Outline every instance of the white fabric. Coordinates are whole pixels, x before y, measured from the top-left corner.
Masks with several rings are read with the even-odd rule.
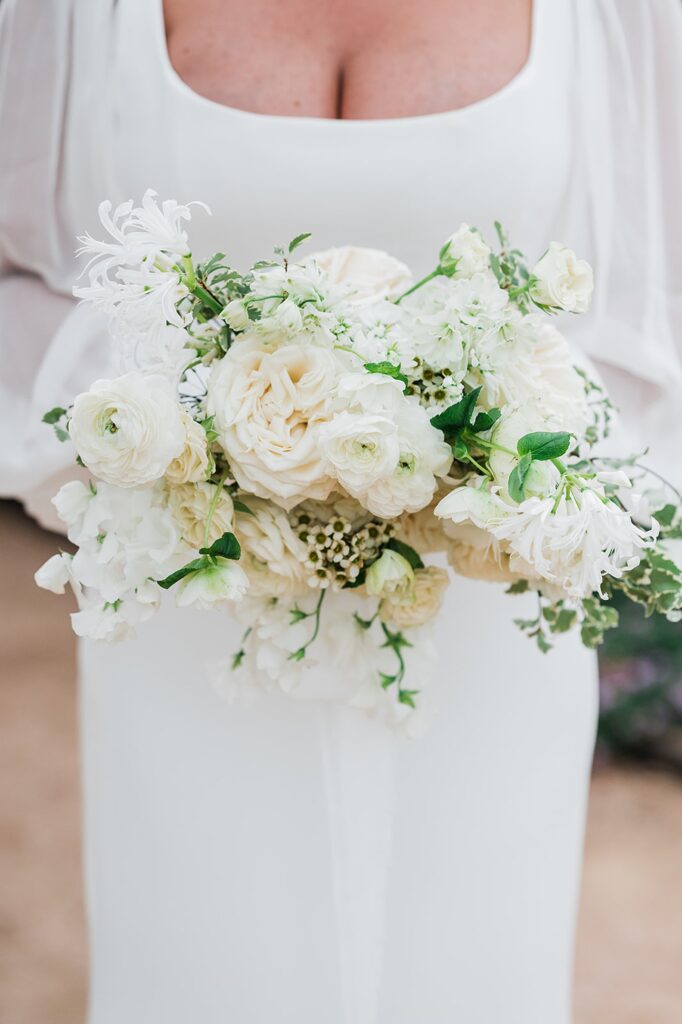
[[[238,647],[238,630],[223,619],[179,613],[170,605],[128,646],[81,645],[86,867],[92,955],[90,1024],[290,1024],[567,1024],[570,1014],[571,949],[596,695],[595,660],[572,637],[544,658],[516,630],[510,619],[530,610],[493,585],[459,580],[453,585],[437,637],[440,680],[430,697],[434,720],[425,738],[408,742],[346,707],[270,697],[248,707],[226,705],[204,682],[202,662]],[[103,325],[84,310],[67,311],[76,232],[97,231],[96,203],[105,196],[117,202],[153,186],[163,195],[208,201],[215,218],[196,217],[192,227],[197,255],[221,247],[239,267],[303,230],[313,230],[315,248],[348,242],[386,248],[419,271],[428,269],[442,237],[463,218],[489,232],[496,216],[531,257],[553,236],[573,245],[594,263],[600,295],[579,339],[617,386],[636,380],[637,417],[678,430],[667,399],[679,382],[680,364],[673,348],[674,235],[679,233],[679,115],[672,109],[680,69],[682,16],[675,0],[535,0],[532,51],[526,68],[501,92],[462,111],[393,121],[330,122],[242,113],[200,98],[176,77],[165,50],[161,0],[0,0],[0,139],[0,193],[2,490],[25,498],[39,516],[50,515],[44,497],[70,456],[37,421],[44,408],[65,401],[108,366]]]

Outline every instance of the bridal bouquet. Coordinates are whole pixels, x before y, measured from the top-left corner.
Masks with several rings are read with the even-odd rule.
[[[57,554],[37,572],[37,583],[59,593],[70,583],[78,600],[72,628],[81,636],[117,641],[158,610],[163,591],[174,591],[178,606],[226,610],[243,623],[244,635],[229,668],[267,686],[294,689],[304,668],[318,662],[352,665],[360,705],[389,700],[410,709],[421,685],[421,643],[426,626],[439,612],[451,569],[468,577],[506,581],[510,593],[537,592],[537,616],[518,623],[545,650],[554,634],[578,627],[584,643],[594,647],[618,618],[609,600],[616,590],[673,620],[682,617],[682,572],[665,551],[662,539],[682,535],[679,503],[666,501],[660,483],[653,490],[637,459],[600,457],[598,444],[608,431],[612,408],[599,383],[581,366],[551,319],[556,311],[585,312],[592,289],[592,268],[555,241],[530,271],[498,225],[495,249],[465,223],[447,239],[430,274],[416,282],[405,265],[383,252],[346,246],[298,259],[304,234],[242,274],[220,253],[196,263],[185,230],[191,209],[147,192],[141,206],[101,204],[100,216],[110,241],[81,238],[90,283],[73,291],[108,315],[119,376],[95,382],[67,408],[55,408],[44,416],[62,440],[72,440],[79,465],[92,475],[64,485],[53,500],[77,552]]]

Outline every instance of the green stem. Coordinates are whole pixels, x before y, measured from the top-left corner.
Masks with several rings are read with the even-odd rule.
[[[212,497],[208,510],[204,533],[204,547],[209,547],[209,538],[212,519],[218,502],[221,495],[225,480],[230,473],[226,470],[216,485],[214,494]]]
[[[417,291],[420,288],[438,276],[439,276],[443,273],[439,265],[438,267],[422,279],[413,285],[396,299],[394,300],[396,305],[401,303],[400,302],[405,298]]]
[[[185,282],[191,293],[196,285],[196,277],[191,254],[189,254],[183,257],[183,264],[185,275]]]

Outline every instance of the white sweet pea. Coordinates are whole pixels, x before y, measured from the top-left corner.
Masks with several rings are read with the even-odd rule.
[[[413,280],[411,272],[405,264],[382,251],[369,248],[344,246],[313,254],[307,262],[317,265],[323,273],[328,283],[341,289],[345,301],[352,303],[362,303],[383,298],[396,298],[408,289]]]
[[[410,604],[413,600],[414,586],[414,571],[405,557],[389,548],[385,548],[380,557],[368,567],[366,575],[366,587],[367,593],[374,597],[383,598],[390,597],[395,602],[405,601]]]
[[[70,579],[70,570],[69,566],[70,556],[63,554],[55,554],[44,563],[34,574],[34,579],[37,585],[56,594],[64,594],[66,585]]]
[[[581,313],[588,309],[593,289],[593,273],[589,262],[577,258],[575,253],[558,242],[552,241],[547,251],[534,267],[532,273],[536,280],[530,293],[537,302],[552,308],[559,308],[568,312]]]
[[[248,576],[236,561],[218,557],[214,563],[186,576],[178,583],[176,595],[177,604],[182,607],[193,606],[200,610],[210,610],[227,602],[239,601],[247,591],[249,584]]]
[[[447,240],[441,251],[439,262],[444,269],[450,270],[455,266],[454,277],[466,278],[489,269],[489,262],[490,250],[478,232],[466,223],[462,223],[455,233]]]
[[[81,521],[87,510],[90,502],[96,492],[93,487],[86,485],[82,480],[75,480],[65,483],[51,500],[61,521],[68,527],[72,527]]]
[[[159,479],[174,458],[180,455],[185,443],[185,432],[180,407],[165,383],[133,371],[116,379],[96,381],[89,390],[76,397],[69,422],[69,432],[83,462],[102,480],[123,487],[133,487]]]

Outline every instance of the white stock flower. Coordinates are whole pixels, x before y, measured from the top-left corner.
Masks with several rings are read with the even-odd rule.
[[[99,380],[75,399],[69,423],[69,432],[82,461],[102,480],[123,487],[133,487],[156,480],[163,475],[171,460],[181,453],[185,437],[180,406],[164,383],[134,372],[112,380]]]
[[[282,596],[295,593],[306,586],[306,573],[304,566],[307,556],[307,549],[293,531],[286,515],[278,506],[262,499],[249,497],[248,502],[249,513],[241,512],[236,515],[236,532],[242,547],[242,558],[251,582],[251,593],[255,596]]]
[[[414,571],[405,557],[397,552],[385,547],[380,557],[368,567],[366,574],[366,587],[367,593],[374,597],[385,598],[390,596],[394,602],[404,601],[411,602],[413,597],[414,581]]]
[[[211,505],[213,509],[208,535],[208,544],[212,543],[233,528],[234,512],[233,502],[228,491],[223,487],[216,502],[216,485],[203,481],[172,486],[168,487],[168,507],[186,542],[192,547],[197,548],[204,545],[205,530]]]
[[[364,302],[384,298],[396,298],[408,289],[413,280],[411,272],[405,264],[382,251],[364,247],[344,246],[316,253],[309,257],[307,262],[316,264],[322,271],[328,283],[341,288],[345,300],[349,302]]]
[[[206,433],[202,426],[193,419],[186,411],[182,410],[181,415],[185,436],[183,449],[169,464],[165,473],[166,479],[170,484],[175,485],[201,481],[205,478],[209,463]]]
[[[70,579],[70,556],[60,553],[52,556],[35,572],[34,579],[37,585],[56,594],[64,594],[66,585]]]
[[[593,273],[589,262],[577,258],[575,253],[558,242],[553,241],[546,252],[533,269],[532,274],[536,280],[531,291],[532,298],[543,305],[576,313],[582,313],[588,309],[593,289]]]
[[[443,267],[448,268],[455,264],[456,268],[454,276],[464,278],[489,269],[489,262],[490,250],[478,232],[463,222],[455,233],[446,241],[441,252],[439,262]]]
[[[193,606],[200,610],[210,610],[226,603],[239,601],[247,591],[249,584],[248,578],[242,567],[236,561],[218,557],[215,563],[185,576],[177,586],[176,597],[177,604],[182,607]]]
[[[399,629],[415,628],[423,625],[434,617],[440,609],[444,592],[450,580],[446,570],[432,566],[414,570],[414,578],[410,601],[404,600],[401,594],[396,601],[393,594],[389,594],[382,602],[380,608],[380,617]]]
[[[221,361],[214,365],[208,384],[208,410],[215,417],[214,426],[235,478],[245,491],[273,500],[288,509],[306,498],[326,499],[333,486],[326,462],[319,448],[319,427],[328,417],[328,399],[336,383],[337,363],[332,353],[317,345],[287,345],[272,352],[254,340],[236,343]]]

